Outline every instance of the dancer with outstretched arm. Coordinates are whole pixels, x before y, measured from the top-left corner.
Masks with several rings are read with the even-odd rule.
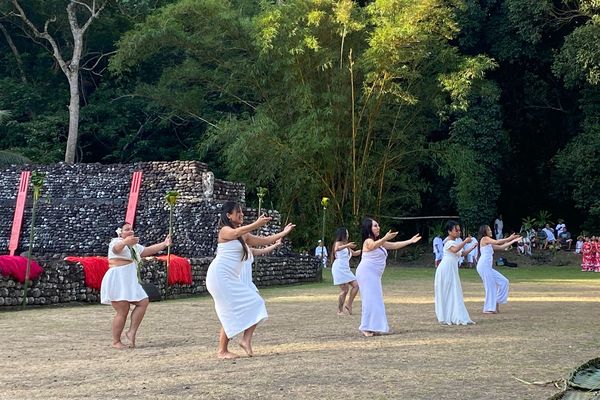
[[[149,303],[148,296],[139,282],[137,270],[142,257],[151,256],[168,247],[172,243],[169,234],[163,242],[145,247],[139,244],[139,238],[135,236],[132,225],[124,222],[117,227],[116,232],[118,237],[111,240],[108,251],[109,269],[103,277],[101,285],[101,304],[111,304],[116,313],[112,323],[112,347],[119,349],[127,348],[121,341],[121,337],[131,306],[135,305],[131,314],[130,326],[125,335],[129,342],[129,347],[135,348],[137,331],[142,321]]]
[[[356,275],[361,294],[362,305],[360,331],[368,337],[389,333],[389,329],[383,297],[383,293],[381,279],[386,266],[387,250],[396,250],[417,242],[422,238],[418,233],[410,239],[398,242],[390,242],[396,237],[398,232],[389,231],[380,239],[380,227],[376,220],[365,218],[362,224],[362,233],[363,243],[361,260],[357,268]]]
[[[507,238],[497,240],[492,238],[492,232],[490,226],[486,225],[481,225],[478,232],[480,248],[480,257],[477,263],[477,271],[482,280],[485,292],[485,297],[483,309],[483,313],[488,314],[492,314],[499,313],[499,304],[507,304],[509,289],[509,280],[499,272],[493,268],[493,257],[494,251],[505,250],[514,243],[522,239],[520,235],[513,234]]]
[[[239,344],[249,357],[253,356],[252,343],[252,337],[257,325],[268,317],[264,301],[256,290],[240,279],[240,274],[249,255],[249,246],[263,246],[271,244],[284,237],[296,226],[290,223],[279,233],[264,237],[253,235],[251,232],[265,225],[272,219],[262,214],[255,222],[243,226],[244,216],[241,205],[235,202],[226,202],[222,207],[222,211],[219,222],[218,242],[216,256],[208,268],[206,280],[207,289],[215,301],[215,309],[222,326],[220,331],[218,351],[218,357],[222,359],[232,359],[239,356],[229,351],[228,346],[230,339],[242,333]]]

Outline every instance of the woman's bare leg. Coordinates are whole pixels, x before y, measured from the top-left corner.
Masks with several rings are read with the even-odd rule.
[[[344,303],[349,289],[349,285],[344,283],[344,284],[339,285],[340,289],[340,293],[338,297],[338,310],[337,314],[340,315],[344,315]]]
[[[223,359],[233,359],[238,357],[238,355],[234,353],[229,352],[228,348],[229,340],[223,328],[221,328],[219,337],[219,341],[218,358]]]
[[[350,315],[352,315],[352,307],[354,299],[359,291],[359,287],[357,282],[356,280],[349,283],[349,285],[353,288],[350,290],[350,294],[348,300],[345,307]]]
[[[257,326],[257,324],[255,324],[250,327],[244,331],[243,335],[239,342],[240,347],[246,352],[249,357],[252,357],[253,355],[252,345],[251,344],[253,333]]]
[[[111,303],[116,312],[112,322],[112,347],[119,349],[122,349],[126,347],[121,341],[121,335],[125,325],[130,308],[129,302],[125,301],[113,301]]]
[[[147,308],[149,304],[149,299],[147,298],[140,301],[133,303],[135,306],[131,314],[131,318],[129,330],[125,334],[131,344],[131,348],[135,348],[136,333],[140,325],[145,314]]]

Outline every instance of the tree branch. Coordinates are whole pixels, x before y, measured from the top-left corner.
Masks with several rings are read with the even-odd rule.
[[[15,7],[20,13],[16,14],[29,28],[33,33],[37,37],[47,40],[50,44],[52,48],[52,54],[59,64],[65,75],[69,76],[69,68],[68,66],[62,57],[58,45],[52,36],[48,33],[47,28],[50,23],[55,21],[55,17],[46,21],[44,27],[44,31],[40,32],[34,24],[29,20],[21,6],[17,0],[12,0],[12,2]]]
[[[17,67],[21,76],[21,80],[23,83],[27,83],[27,80],[25,72],[23,68],[23,63],[20,54],[13,41],[9,33],[2,23],[0,23],[0,29],[3,33],[8,44],[12,51],[17,63]]]

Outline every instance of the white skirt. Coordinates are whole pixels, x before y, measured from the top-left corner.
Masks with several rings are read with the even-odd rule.
[[[333,285],[339,285],[348,283],[356,280],[355,276],[352,272],[350,268],[348,260],[342,260],[336,258],[333,263],[332,268]]]
[[[101,304],[110,304],[114,301],[121,301],[136,302],[144,299],[148,297],[138,280],[136,263],[133,262],[124,266],[116,267],[110,267],[102,279],[100,295],[101,294]]]

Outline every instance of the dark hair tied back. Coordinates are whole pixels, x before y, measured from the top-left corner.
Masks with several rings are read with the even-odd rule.
[[[449,220],[446,225],[446,232],[448,233],[454,229],[455,227],[456,226],[460,224],[458,222],[453,220]]]
[[[232,201],[227,201],[222,205],[221,212],[222,210],[219,220],[219,228],[226,226],[228,226],[234,229],[238,227],[235,227],[227,215],[227,214],[231,214],[236,211],[241,210],[241,206],[239,203]],[[244,240],[242,236],[238,236],[238,241],[242,244],[243,254],[242,261],[248,259],[248,250]]]

